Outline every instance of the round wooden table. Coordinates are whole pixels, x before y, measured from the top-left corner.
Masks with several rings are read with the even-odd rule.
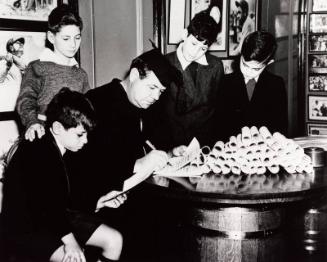
[[[231,239],[242,239],[257,235],[268,235],[281,226],[289,216],[287,213],[291,206],[312,207],[312,203],[324,197],[327,192],[327,167],[315,168],[314,173],[310,174],[290,174],[286,173],[257,175],[226,175],[206,174],[201,177],[187,178],[176,178],[154,177],[149,180],[146,186],[150,190],[157,195],[176,200],[186,201],[188,208],[188,219],[191,224],[200,228],[210,230],[221,233]]]

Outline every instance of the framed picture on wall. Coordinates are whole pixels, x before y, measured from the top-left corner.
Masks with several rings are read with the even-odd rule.
[[[309,73],[312,74],[327,74],[327,55],[317,54],[311,54],[308,56],[309,64]]]
[[[0,55],[5,57],[8,53],[16,56],[14,58],[20,61],[15,61],[16,63],[20,63],[21,69],[25,66],[30,62],[38,58],[39,54],[42,52],[45,47],[46,33],[44,32],[13,31],[5,30],[0,31]]]
[[[312,10],[313,12],[322,11],[327,11],[327,1],[325,0],[312,0]]]
[[[48,17],[50,13],[57,5],[62,3],[62,0],[43,0],[41,1],[37,0],[31,1],[33,0],[28,0],[12,1],[2,0],[0,3],[0,18],[5,19],[25,20],[42,21],[47,21]]]
[[[311,120],[322,120],[327,121],[327,96],[309,96],[308,103],[308,119]]]
[[[210,46],[209,51],[226,51],[227,41],[227,23],[228,25],[227,18],[227,0],[191,0],[190,9],[190,20],[198,13],[209,8],[211,16],[218,22],[219,26],[219,30],[216,41]]]
[[[310,33],[327,33],[327,14],[310,13]]]
[[[327,92],[327,75],[309,75],[309,91],[312,92],[316,92],[314,91],[321,92]]]
[[[316,124],[308,123],[307,127],[307,131],[309,136],[327,136],[327,125],[320,124]]]
[[[317,35],[309,35],[309,51],[312,52],[326,52],[327,50],[327,34],[319,34]]]
[[[170,0],[169,3],[169,11],[168,15],[169,19],[168,28],[168,44],[178,44],[181,42],[183,29],[185,28],[185,23],[186,5],[186,1],[184,0],[177,0],[179,1]]]
[[[258,26],[258,0],[230,0],[229,15],[229,56],[235,56],[240,54],[241,45],[244,39],[248,34],[257,30]]]

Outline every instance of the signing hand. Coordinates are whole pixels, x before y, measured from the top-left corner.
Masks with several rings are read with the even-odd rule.
[[[183,156],[185,154],[187,147],[184,145],[183,145],[173,148],[171,152],[173,158],[174,157],[179,156]]]
[[[143,157],[137,160],[135,165],[134,172],[140,172],[144,174],[150,174],[154,171],[160,170],[162,168],[166,165],[168,160],[168,156],[166,152],[158,150],[152,150],[152,151]]]
[[[104,207],[117,208],[126,201],[127,197],[127,195],[125,194],[119,194],[122,192],[118,191],[112,191],[99,198],[96,208],[96,212],[100,210],[100,209]]]
[[[25,133],[25,139],[31,141],[33,141],[35,138],[35,133],[36,133],[38,138],[40,138],[45,134],[45,130],[42,124],[37,123],[30,126]]]

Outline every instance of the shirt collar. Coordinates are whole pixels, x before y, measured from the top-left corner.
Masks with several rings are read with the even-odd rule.
[[[176,52],[177,56],[178,59],[181,64],[183,70],[187,69],[185,68],[192,62],[186,61],[182,53],[182,47],[183,43],[181,43],[178,47]],[[198,59],[194,61],[202,65],[208,65],[208,63],[205,54]]]
[[[253,78],[244,78],[245,82],[245,84],[246,84]],[[260,73],[258,76],[253,79],[257,82],[256,83],[258,82],[258,77],[259,79]]]
[[[73,66],[79,66],[78,63],[75,58],[71,58],[69,64],[63,64],[54,52],[48,48],[45,48],[41,53],[39,57],[40,61],[53,62],[60,65]]]

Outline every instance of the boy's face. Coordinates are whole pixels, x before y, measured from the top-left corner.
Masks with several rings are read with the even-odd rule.
[[[61,127],[57,137],[60,144],[66,149],[75,152],[81,149],[87,142],[87,133],[83,126],[81,125],[77,125],[79,126],[67,129],[65,129],[62,125],[62,129]]]
[[[130,102],[134,105],[139,108],[146,109],[156,102],[159,98],[162,93],[166,89],[160,82],[156,75],[151,71],[147,72],[146,78],[141,79],[137,69],[133,67],[130,74],[130,87],[127,93]]]
[[[195,61],[201,57],[206,53],[208,49],[208,45],[203,43],[206,41],[201,42],[195,38],[192,34],[189,35],[183,38],[184,42],[182,45],[182,53],[186,61],[191,62]]]
[[[245,79],[253,79],[257,77],[262,73],[266,66],[272,62],[272,60],[268,61],[268,63],[266,62],[259,62],[254,60],[246,61],[244,60],[243,55],[240,60],[240,69]]]
[[[61,27],[60,31],[55,34],[51,33],[53,32],[48,32],[48,37],[49,41],[53,44],[54,48],[54,52],[61,57],[66,58],[73,58],[77,52],[80,46],[81,42],[81,33],[79,27],[75,25],[66,25]]]

